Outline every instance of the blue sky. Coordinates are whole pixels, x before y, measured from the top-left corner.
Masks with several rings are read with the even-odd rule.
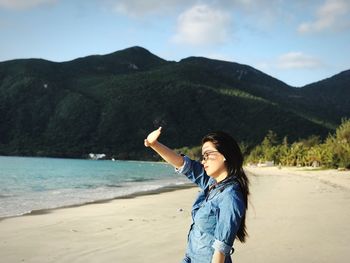
[[[327,78],[342,71],[350,69],[350,0],[220,0],[59,0],[0,0],[0,61],[22,58],[40,58],[60,62],[94,54],[106,54],[132,46],[141,46],[164,59],[178,61],[189,56],[202,56],[250,65],[290,85],[298,87]]]

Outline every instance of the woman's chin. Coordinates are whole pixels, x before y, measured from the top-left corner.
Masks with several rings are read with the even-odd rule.
[[[207,171],[206,170],[207,175],[214,178],[213,174],[212,173],[211,174],[209,170],[209,172]]]
[[[211,176],[210,170],[209,170],[206,168],[204,168],[205,171],[208,176]]]

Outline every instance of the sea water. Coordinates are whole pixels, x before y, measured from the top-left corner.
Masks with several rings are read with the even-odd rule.
[[[175,173],[173,168],[167,164],[163,163],[131,161],[91,160],[46,158],[14,157],[0,157],[0,217],[5,217],[21,215],[37,210],[48,209],[81,204],[102,200],[106,200],[141,192],[159,189],[168,186],[174,186],[189,183],[184,177]]]

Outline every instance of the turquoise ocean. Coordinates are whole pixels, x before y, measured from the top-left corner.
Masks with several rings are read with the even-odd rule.
[[[82,204],[121,197],[138,193],[161,189],[165,187],[185,185],[189,182],[184,176],[177,175],[169,164],[152,162],[130,161],[92,160],[45,158],[17,157],[0,157],[0,218],[27,214],[38,210],[49,209]]]

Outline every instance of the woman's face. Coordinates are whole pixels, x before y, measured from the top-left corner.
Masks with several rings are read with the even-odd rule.
[[[203,155],[202,163],[207,174],[208,175],[216,179],[224,179],[227,175],[227,169],[224,162],[225,160],[224,156],[219,152],[217,150],[212,142],[208,141],[203,144],[202,149],[202,157]]]

